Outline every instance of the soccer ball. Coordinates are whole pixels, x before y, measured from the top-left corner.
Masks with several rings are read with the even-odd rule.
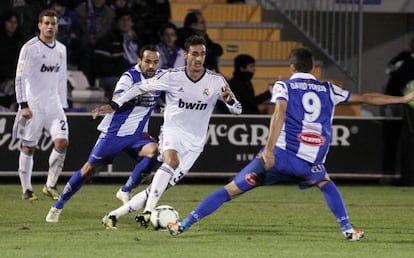
[[[179,218],[179,215],[177,211],[172,206],[166,205],[162,205],[157,207],[156,207],[154,211],[151,214],[150,220],[152,225],[155,230],[166,230],[167,228],[168,223],[174,222],[178,222]]]

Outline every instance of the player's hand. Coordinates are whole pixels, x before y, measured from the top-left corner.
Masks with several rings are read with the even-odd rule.
[[[26,119],[31,119],[32,117],[32,112],[30,108],[28,107],[21,109],[21,116],[25,118]]]
[[[229,101],[233,100],[232,94],[231,90],[227,87],[223,86],[225,87],[222,87],[222,90],[221,95],[223,99],[226,103],[231,102]]]
[[[261,155],[262,158],[265,164],[265,169],[268,170],[269,170],[274,166],[275,162],[275,157],[273,151],[268,151],[264,150]]]
[[[414,91],[409,93],[408,94],[403,96],[405,104],[406,103],[407,103],[411,101],[414,101]]]
[[[104,114],[111,113],[114,111],[112,107],[108,104],[104,105],[103,105],[94,109],[93,111],[92,109],[92,115],[93,119],[95,119],[100,115]]]

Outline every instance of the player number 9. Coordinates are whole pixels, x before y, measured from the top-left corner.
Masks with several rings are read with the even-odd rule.
[[[302,100],[302,104],[306,112],[304,115],[304,120],[310,122],[316,121],[318,118],[321,112],[321,102],[317,94],[313,92],[308,92],[303,95]]]

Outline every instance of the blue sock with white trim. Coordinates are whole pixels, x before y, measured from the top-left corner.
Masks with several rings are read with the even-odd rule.
[[[131,190],[135,188],[139,185],[141,178],[141,173],[145,170],[146,170],[148,166],[152,163],[153,159],[154,158],[147,157],[143,157],[141,161],[136,164],[133,171],[124,186],[122,186],[122,191],[125,192],[131,192]]]
[[[321,190],[325,198],[326,202],[332,213],[333,213],[337,220],[340,225],[342,231],[344,231],[352,229],[352,226],[349,220],[348,214],[344,203],[341,195],[338,189],[335,184],[331,181],[328,182],[328,183],[323,186],[320,190]]]
[[[181,226],[185,229],[183,230],[188,230],[192,224],[211,214],[227,201],[231,200],[230,196],[226,189],[222,187],[211,194],[200,203],[197,208],[192,211],[186,218],[181,221]]]
[[[77,170],[71,177],[65,186],[65,187],[61,193],[58,200],[55,202],[54,207],[58,208],[59,209],[63,209],[63,207],[68,200],[82,187],[84,183],[87,179],[83,177],[80,170]]]

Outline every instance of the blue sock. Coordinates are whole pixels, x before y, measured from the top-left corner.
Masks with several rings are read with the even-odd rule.
[[[54,207],[58,208],[59,209],[63,209],[63,207],[68,200],[80,189],[86,180],[81,174],[81,170],[77,170],[71,177],[63,190],[60,195],[58,200],[55,202]]]
[[[153,159],[154,158],[147,157],[143,157],[141,161],[137,163],[131,175],[124,186],[122,186],[122,191],[125,192],[131,192],[131,190],[135,188],[139,185],[141,178],[141,173],[145,170],[146,170],[148,166],[152,163]]]
[[[230,196],[227,191],[224,187],[223,187],[212,193],[198,205],[198,207],[189,214],[186,218],[181,221],[181,226],[183,226],[184,230],[188,230],[191,225],[212,213],[216,210],[223,204],[228,201],[231,200]]]
[[[328,206],[336,218],[340,225],[342,231],[344,231],[352,228],[352,224],[351,226],[348,215],[341,195],[338,189],[335,184],[331,181],[328,182],[328,183],[323,186],[320,190],[321,190],[324,196]]]

